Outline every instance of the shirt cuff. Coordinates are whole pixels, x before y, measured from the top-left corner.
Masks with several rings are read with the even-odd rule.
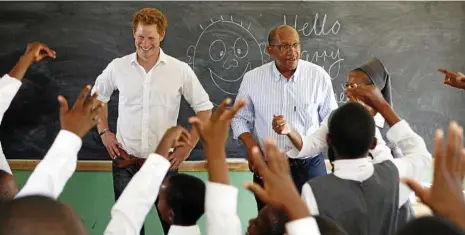
[[[236,214],[237,212],[238,190],[235,186],[228,185],[212,182],[207,182],[206,187],[205,212],[214,211],[223,213],[228,214]]]
[[[192,108],[195,112],[196,113],[203,111],[205,111],[212,110],[214,106],[213,105],[208,99],[207,101],[205,101],[201,103],[194,106],[192,106]]]
[[[389,130],[386,135],[387,139],[391,142],[397,143],[401,140],[406,137],[405,133],[409,133],[413,132],[413,131],[409,125],[405,120],[401,120],[401,121],[397,123],[389,129]]]
[[[299,133],[301,135],[302,143],[302,148],[300,151],[294,146],[290,140],[292,149],[286,152],[286,154],[289,158],[298,159],[296,158],[301,158],[306,156],[305,153],[306,146],[308,146],[308,140],[307,136],[304,136]]]
[[[18,88],[21,86],[22,82],[19,80],[10,76],[7,74],[5,74],[0,81],[0,87],[9,85],[14,86]]]
[[[240,135],[247,132],[251,133],[250,129],[246,123],[242,123],[241,121],[237,122],[232,122],[231,127],[233,131],[233,137],[234,139],[238,139]]]
[[[156,170],[164,169],[162,170],[166,169],[165,175],[171,165],[169,161],[164,157],[156,153],[151,153],[146,160],[141,168],[141,169],[146,165],[154,167],[159,167],[161,168]]]
[[[313,216],[300,219],[296,220],[287,223],[286,226],[286,230],[288,235],[296,235],[305,234],[320,235],[320,231],[317,223]]]
[[[70,150],[74,152],[78,153],[82,145],[82,140],[80,137],[73,133],[67,130],[66,130],[61,129],[56,138],[56,143],[55,141],[54,145],[59,146],[65,146]]]

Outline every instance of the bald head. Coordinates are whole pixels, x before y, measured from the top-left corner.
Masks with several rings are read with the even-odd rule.
[[[0,203],[7,201],[12,200],[15,195],[17,194],[18,190],[17,184],[16,183],[12,175],[6,171],[0,170]]]
[[[17,199],[4,203],[0,207],[0,234],[19,235],[28,235],[32,234],[39,235],[86,235],[88,234],[77,214],[69,207],[54,200],[43,196],[29,196],[27,197]]]
[[[288,25],[281,25],[279,26],[274,28],[269,32],[268,39],[268,44],[271,45],[279,44],[279,41],[280,35],[287,36],[287,35],[291,35],[299,40],[299,36],[296,30],[292,27]]]

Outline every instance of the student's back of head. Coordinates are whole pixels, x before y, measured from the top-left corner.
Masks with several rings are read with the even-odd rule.
[[[190,226],[195,225],[200,218],[204,214],[205,198],[205,185],[203,181],[196,177],[185,174],[178,174],[171,176],[164,181],[159,194],[159,201],[157,205],[163,220],[174,225],[185,226]]]
[[[12,200],[17,193],[18,192],[18,188],[14,179],[12,175],[7,172],[3,170],[0,170],[0,203]]]
[[[3,203],[0,207],[0,234],[17,235],[84,235],[88,234],[82,222],[75,212],[71,208],[52,199],[41,196],[28,196]]]
[[[258,216],[254,219],[249,220],[249,225],[247,229],[247,235],[283,235],[285,232],[285,225],[289,220],[287,216],[282,212],[268,205],[264,206],[259,212]]]
[[[355,103],[348,103],[341,106],[332,113],[328,125],[328,130],[329,128],[327,139],[328,145],[334,153],[337,159],[353,159],[367,156],[368,150],[376,145],[375,134],[375,123],[373,118],[367,110],[361,104]]]

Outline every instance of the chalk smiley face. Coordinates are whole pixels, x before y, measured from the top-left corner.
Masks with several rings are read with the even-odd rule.
[[[263,64],[263,58],[262,51],[258,42],[250,31],[250,25],[244,26],[241,21],[240,23],[231,20],[224,20],[222,16],[221,19],[216,21],[211,20],[211,23],[205,27],[201,26],[202,32],[199,37],[195,46],[188,47],[188,56],[193,69],[209,95],[212,102],[217,105],[227,96],[234,99],[237,93],[243,78],[244,74],[254,68]]]

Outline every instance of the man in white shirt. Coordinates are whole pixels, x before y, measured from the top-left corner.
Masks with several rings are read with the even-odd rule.
[[[396,229],[396,222],[398,214],[398,208],[408,200],[411,192],[405,185],[399,185],[399,177],[410,177],[416,179],[422,179],[426,170],[431,166],[431,155],[427,150],[423,139],[413,132],[406,122],[401,120],[386,102],[377,88],[371,85],[348,88],[347,93],[351,100],[360,101],[382,114],[386,121],[391,127],[387,135],[389,140],[395,143],[401,150],[404,155],[403,158],[393,159],[391,151],[385,144],[382,138],[376,144],[374,120],[364,107],[355,103],[349,103],[337,109],[329,119],[327,140],[329,148],[328,154],[334,154],[334,174],[309,181],[302,189],[302,197],[312,213],[325,215],[335,220],[343,226],[349,234],[393,234]],[[375,148],[371,151],[374,159],[373,163],[367,155],[370,145]],[[365,202],[360,204],[360,200]]]
[[[281,115],[287,117],[295,130],[304,135],[308,135],[314,132],[320,126],[320,122],[333,110],[337,107],[330,76],[324,69],[319,66],[300,59],[301,52],[299,35],[295,29],[284,24],[272,30],[269,35],[267,51],[275,60],[246,73],[241,84],[236,100],[245,99],[249,102],[234,118],[232,122],[232,127],[234,138],[239,138],[247,149],[248,156],[250,156],[252,148],[259,146],[263,152],[264,139],[269,136],[277,140],[279,147],[286,151],[291,150],[293,146],[285,136],[280,136],[273,131],[273,117]],[[308,179],[327,174],[323,155],[319,153],[314,155],[308,155],[299,159],[289,159],[293,179],[299,191],[303,185]],[[254,182],[262,184],[260,176],[254,172]],[[262,208],[264,204],[256,198],[258,210]],[[249,160],[249,165],[252,171],[253,167]]]
[[[34,63],[39,62],[46,57],[52,58],[56,58],[56,52],[52,50],[45,45],[39,42],[33,42],[28,45],[25,54],[21,56],[14,68],[7,74],[2,77],[0,81],[0,124],[4,115],[20,87],[25,74],[29,67]],[[18,188],[12,174],[12,173],[0,143],[0,202],[3,201],[12,199],[18,192]]]
[[[109,130],[106,105],[98,127],[98,131],[109,154],[114,159],[113,166],[113,178],[115,199],[117,199],[135,173],[139,170],[143,162],[156,147],[166,130],[170,127],[175,125],[178,118],[181,96],[183,96],[202,120],[208,120],[213,106],[207,94],[189,65],[174,58],[164,53],[160,46],[165,36],[167,21],[162,12],[153,8],[145,8],[140,10],[134,15],[132,23],[136,52],[113,60],[96,79],[94,90],[99,93],[99,100],[107,104],[114,90],[119,89],[118,115],[116,136]],[[188,156],[193,147],[184,146],[175,149],[169,158],[171,165],[171,169],[176,170],[179,166]],[[198,133],[191,131],[194,142],[198,140]],[[162,224],[166,235],[169,226],[162,220]]]

